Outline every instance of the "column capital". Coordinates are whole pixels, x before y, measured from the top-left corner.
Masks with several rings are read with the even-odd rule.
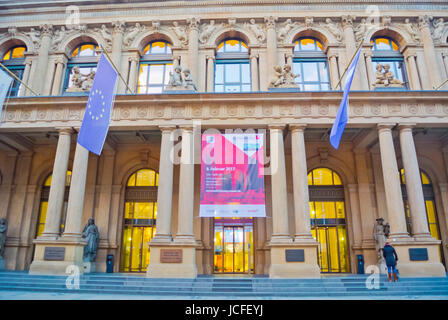
[[[405,130],[409,130],[412,131],[412,130],[416,125],[416,123],[399,123],[398,126],[398,130],[399,128],[400,132]]]
[[[179,127],[184,133],[184,131],[188,132],[192,132],[194,127],[194,125],[184,124],[186,125],[179,125]]]
[[[289,127],[289,129],[292,133],[297,132],[304,132],[307,126],[307,124],[290,124]]]
[[[250,59],[255,59],[259,58],[259,54],[258,53],[254,54],[256,53],[250,55]]]
[[[170,133],[176,129],[176,126],[172,125],[159,125],[159,129],[163,132],[162,133],[168,132],[166,133]]]
[[[386,130],[390,130],[397,125],[395,124],[397,123],[391,122],[385,122],[383,123],[379,123],[378,122],[377,127],[379,131]]]
[[[355,17],[350,15],[344,15],[346,16],[342,16],[341,20],[343,28],[353,28],[353,21]]]
[[[212,63],[215,59],[215,56],[213,55],[208,55],[207,54],[206,59],[212,61]]]
[[[268,127],[270,131],[277,130],[284,130],[286,126],[286,124],[279,123],[275,123],[273,124],[269,124]]]
[[[70,135],[74,133],[74,131],[72,127],[55,127],[55,128],[61,136],[62,135]]]
[[[265,17],[264,20],[266,24],[267,29],[274,29],[275,31],[275,26],[276,22],[278,19],[278,17],[270,16],[269,17]]]

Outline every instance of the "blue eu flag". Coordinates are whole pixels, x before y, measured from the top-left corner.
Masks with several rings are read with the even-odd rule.
[[[344,129],[348,120],[348,96],[353,78],[354,74],[358,61],[360,55],[361,49],[358,49],[358,51],[348,70],[345,82],[343,97],[338,110],[337,115],[330,134],[330,142],[332,146],[336,149],[338,149]]]
[[[115,86],[117,78],[117,73],[111,64],[105,56],[101,55],[96,72],[88,100],[82,124],[79,133],[77,142],[84,147],[95,154],[100,155],[108,132],[113,104],[115,91]]]

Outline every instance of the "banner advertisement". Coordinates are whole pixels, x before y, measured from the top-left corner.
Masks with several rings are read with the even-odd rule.
[[[202,134],[201,180],[200,209],[200,217],[265,217],[265,201],[263,151],[263,134],[249,133],[251,134]]]

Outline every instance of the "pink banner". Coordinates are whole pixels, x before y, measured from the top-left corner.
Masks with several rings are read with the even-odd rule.
[[[265,217],[265,197],[263,167],[263,134],[202,134],[201,180],[200,217]]]

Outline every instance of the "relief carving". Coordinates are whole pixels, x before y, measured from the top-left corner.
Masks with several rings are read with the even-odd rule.
[[[343,37],[342,36],[342,31],[330,18],[326,18],[326,22],[324,26],[333,34],[338,42],[341,42]]]
[[[300,76],[298,74],[294,74],[291,69],[291,65],[286,64],[282,67],[278,65],[274,67],[275,72],[274,79],[270,82],[269,87],[270,88],[298,88],[298,86],[295,81],[295,77],[296,78]]]
[[[263,43],[265,41],[266,37],[264,32],[262,28],[257,24],[256,25],[255,19],[250,19],[249,23],[245,23],[245,28],[249,29],[255,36],[259,42],[259,43]]]
[[[279,42],[283,42],[285,39],[285,38],[292,29],[297,26],[297,23],[295,22],[293,23],[291,19],[287,19],[281,26],[278,32],[277,39]]]
[[[381,87],[404,87],[405,84],[400,80],[395,78],[393,72],[390,71],[390,65],[388,64],[377,64],[376,69],[377,70],[375,74],[376,78],[375,83],[374,81],[373,86],[378,88]]]
[[[65,91],[68,92],[89,92],[92,86],[95,75],[95,71],[91,71],[88,75],[82,75],[78,66],[75,66],[72,70],[72,86],[71,86]]]
[[[184,45],[186,45],[188,42],[188,38],[187,34],[186,29],[185,27],[181,27],[177,21],[173,21],[173,26],[169,28],[175,33],[175,34],[180,42]]]

